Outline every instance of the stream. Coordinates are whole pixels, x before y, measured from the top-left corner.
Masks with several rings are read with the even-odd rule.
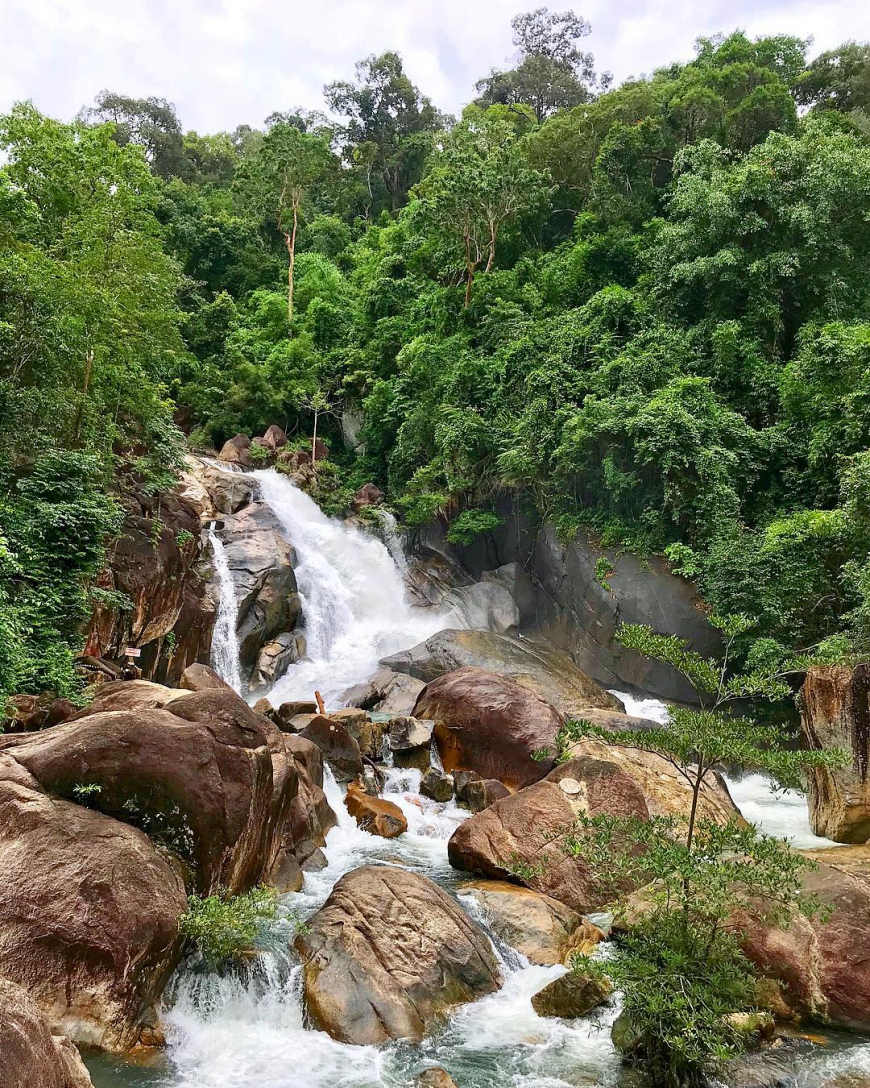
[[[306,874],[302,891],[282,897],[279,917],[263,937],[263,953],[253,961],[217,972],[192,959],[181,965],[167,990],[164,1020],[169,1045],[154,1067],[143,1068],[111,1055],[84,1054],[95,1088],[405,1088],[426,1065],[443,1065],[461,1088],[565,1088],[617,1082],[620,1066],[608,1032],[618,1010],[612,1005],[576,1022],[537,1017],[530,997],[566,968],[533,966],[520,954],[490,935],[506,981],[502,989],[460,1009],[420,1044],[394,1043],[377,1047],[350,1046],[304,1026],[300,965],[291,945],[295,918],[308,918],[325,902],[334,883],[347,872],[370,862],[402,866],[426,875],[457,896],[466,910],[485,925],[474,901],[460,893],[467,876],[449,867],[447,840],[469,813],[452,802],[440,804],[419,795],[420,771],[388,768],[385,795],[401,807],[408,821],[408,832],[389,841],[360,830],[343,805],[343,792],[326,767],[324,789],[339,821],[326,838],[327,868]],[[347,689],[371,678],[381,657],[412,646],[444,626],[436,612],[412,607],[405,596],[400,538],[386,534],[387,543],[325,516],[312,500],[270,469],[254,474],[298,555],[296,571],[303,607],[308,657],[291,668],[269,693],[272,703],[310,697],[316,687],[334,709]],[[763,776],[749,774],[728,779],[735,801],[749,820],[799,846],[834,845],[811,834],[803,795],[773,793]],[[801,1056],[792,1071],[798,1084],[813,1088],[843,1072],[870,1072],[870,1046],[849,1041]],[[240,688],[234,614],[235,598],[219,540],[211,533],[216,569],[222,580],[213,662],[229,682]],[[668,709],[659,701],[616,690],[629,713],[665,721]]]

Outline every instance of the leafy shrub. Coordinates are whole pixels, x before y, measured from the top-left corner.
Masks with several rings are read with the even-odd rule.
[[[272,890],[259,886],[241,895],[231,895],[225,891],[206,897],[190,895],[186,909],[179,922],[180,932],[191,940],[205,960],[215,964],[253,952],[264,925],[275,917],[277,910],[276,896]]]

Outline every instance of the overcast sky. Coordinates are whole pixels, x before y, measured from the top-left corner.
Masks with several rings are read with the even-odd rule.
[[[510,19],[517,11],[535,8],[535,0],[299,0],[0,0],[0,112],[19,99],[31,98],[44,111],[67,120],[104,87],[136,96],[157,95],[173,100],[185,127],[203,132],[232,129],[241,122],[259,126],[269,113],[297,106],[321,108],[323,83],[351,76],[356,59],[389,48],[401,52],[409,75],[440,108],[455,113],[473,96],[473,83],[492,67],[504,64],[512,55]],[[850,39],[870,40],[870,0],[616,0],[580,0],[571,6],[593,23],[588,42],[600,69],[610,69],[619,81],[671,61],[691,58],[695,37],[740,28],[751,34],[784,33],[814,38],[813,54]],[[553,11],[570,5],[550,0]]]

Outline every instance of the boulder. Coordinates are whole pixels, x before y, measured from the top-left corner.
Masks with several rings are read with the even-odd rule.
[[[504,584],[493,580],[476,582],[450,590],[444,597],[440,607],[445,612],[445,623],[449,628],[468,629],[503,634],[516,631],[520,622],[519,608],[509,590]]]
[[[497,990],[502,981],[498,963],[484,930],[467,916],[456,900],[427,877],[397,867],[369,865],[350,872],[338,881],[325,905],[309,921],[309,930],[296,938],[296,946],[303,959],[303,977],[306,1008],[312,1024],[340,1041],[364,1045],[381,1043],[391,1039],[420,1040],[430,1026],[452,1008]]]
[[[845,843],[863,843],[870,839],[870,782],[867,777],[870,766],[870,664],[865,663],[853,668],[842,666],[815,667],[809,670],[800,693],[801,723],[808,746],[813,749],[842,748],[852,753],[852,765],[837,769],[815,768],[810,771],[808,795],[811,827],[816,834]]]
[[[314,743],[299,736],[283,735],[283,742],[285,750],[294,763],[298,778],[297,792],[290,805],[282,842],[282,851],[293,855],[301,868],[309,867],[313,858],[319,860],[328,832],[337,825],[337,818],[329,803],[323,790],[323,756],[321,751]]]
[[[108,552],[108,564],[96,578],[96,589],[123,595],[132,602],[132,608],[120,609],[104,598],[96,602],[85,637],[84,656],[120,659],[125,646],[141,647],[142,653],[137,663],[145,677],[175,685],[186,667],[195,661],[208,659],[216,612],[200,570],[203,558],[200,517],[195,504],[175,493],[163,494],[158,502],[154,496],[138,493],[122,495],[126,514],[119,535]]]
[[[533,995],[531,999],[532,1007],[539,1016],[572,1019],[583,1016],[606,1001],[612,993],[612,986],[606,978],[598,977],[588,977],[580,971],[569,971]]]
[[[482,811],[497,800],[510,795],[510,790],[497,779],[483,779],[474,772],[458,771],[454,777],[455,794],[457,801],[461,806],[470,809],[473,813]]]
[[[427,1068],[417,1074],[414,1081],[415,1088],[457,1088],[456,1082],[441,1066]]]
[[[355,779],[362,773],[363,763],[359,745],[344,725],[318,714],[313,716],[301,733],[302,737],[311,741],[319,747],[338,781],[345,782]]]
[[[615,764],[639,786],[651,815],[675,815],[685,816],[688,811],[691,797],[689,785],[666,760],[654,754],[615,746],[596,739],[586,739],[571,745],[569,755],[573,758],[603,760]],[[704,782],[699,797],[699,815],[724,825],[731,819],[743,820],[732,800],[726,784],[720,775],[711,773]],[[563,777],[565,764],[549,777]],[[620,716],[627,723],[644,721],[639,719]],[[635,728],[629,723],[625,728]]]
[[[452,776],[448,775],[436,768],[430,767],[423,775],[421,779],[420,792],[423,796],[440,803],[445,803],[451,800],[453,796],[454,785]]]
[[[258,485],[249,475],[236,471],[223,471],[197,457],[187,456],[185,460],[186,470],[182,475],[183,492],[198,504],[201,517],[206,520],[213,520],[220,515],[233,515],[250,503],[258,494]]]
[[[623,709],[620,702],[579,669],[567,654],[554,648],[542,639],[512,636],[483,630],[450,630],[439,632],[411,649],[382,660],[381,665],[394,671],[406,673],[428,683],[448,672],[469,666],[487,670],[514,681],[550,703],[560,712],[571,717],[581,717],[583,709],[595,707],[619,711]]]
[[[0,722],[0,732],[29,732],[53,726],[72,717],[78,712],[79,708],[68,699],[54,697],[50,692],[39,696],[31,695],[13,695],[6,699],[5,708],[5,717]]]
[[[93,1088],[92,1081],[75,1047],[66,1037],[54,1035],[39,1009],[26,990],[0,977],[0,1054],[2,1058],[2,1072],[0,1076],[3,1088]]]
[[[234,585],[238,610],[237,631],[241,664],[247,671],[253,667],[262,648],[280,633],[292,631],[300,614],[300,602],[294,570],[295,553],[272,509],[262,501],[256,501],[248,504],[236,514],[225,518],[219,523],[217,534],[224,546],[225,556]],[[219,597],[219,585],[213,580],[210,589],[216,601]]]
[[[249,451],[251,444],[251,439],[246,435],[240,433],[226,441],[218,454],[218,458],[223,461],[245,467],[250,466],[251,462]]]
[[[349,812],[355,819],[359,827],[368,832],[386,838],[395,838],[407,831],[408,825],[402,810],[395,804],[387,800],[370,796],[360,782],[350,782],[345,798],[345,804]]]
[[[458,826],[448,844],[448,858],[455,869],[501,880],[514,879],[561,902],[580,914],[602,909],[612,896],[612,889],[597,880],[582,860],[564,855],[558,843],[580,814],[647,817],[649,812],[640,786],[613,762],[590,759],[575,759],[557,768],[555,775],[498,801]]]
[[[349,706],[386,713],[401,714],[407,715],[411,713],[418,696],[425,686],[423,682],[408,675],[381,668],[369,682],[355,687],[345,693],[344,700]]]
[[[521,788],[543,777],[552,766],[552,760],[537,761],[532,757],[537,750],[546,749],[555,752],[557,735],[564,722],[563,717],[545,700],[509,678],[474,667],[464,667],[444,675],[428,684],[418,699],[414,711],[414,717],[435,719],[434,737],[445,771],[472,770],[484,778],[495,778],[512,788]]]
[[[81,718],[99,713],[119,711],[140,711],[163,708],[176,699],[188,694],[186,690],[178,688],[172,688],[150,681],[140,679],[128,681],[110,681],[98,687],[89,705],[75,716]]]
[[[805,891],[816,896],[831,913],[828,919],[797,917],[786,930],[771,927],[749,913],[737,919],[741,928],[744,951],[763,974],[779,983],[783,1000],[795,1015],[820,1021],[836,1028],[866,1032],[870,1027],[870,867],[858,868],[855,850],[864,849],[866,865],[870,866],[870,848],[847,848],[844,856],[836,849],[804,852],[818,862],[818,868],[805,874],[802,879]]]
[[[167,690],[163,709],[110,710],[92,707],[86,714],[49,731],[6,740],[7,750],[44,788],[56,796],[75,799],[81,786],[97,788],[90,803],[107,815],[142,828],[191,866],[191,879],[198,892],[209,892],[221,885],[233,892],[248,890],[270,868],[278,848],[287,809],[296,789],[295,773],[287,776],[281,796],[275,796],[275,759],[287,760],[279,730],[229,689],[173,694]],[[136,682],[122,684],[115,697],[122,697]]]
[[[278,714],[282,721],[289,722],[291,719],[300,714],[317,714],[317,704],[313,701],[289,701],[281,704],[278,710]]]
[[[194,663],[185,669],[179,681],[180,688],[195,692],[207,690],[224,690],[229,691],[233,689],[209,665]]]
[[[599,940],[603,938],[601,931],[586,922],[588,929],[583,928],[584,920],[581,915],[551,897],[518,885],[497,880],[467,883],[459,890],[462,896],[470,896],[478,904],[483,918],[496,936],[528,958],[533,964],[550,966],[563,963],[568,955],[577,948],[574,936],[582,928],[585,937],[591,938],[596,932]]]
[[[287,442],[287,436],[284,430],[276,424],[271,424],[263,436],[258,440],[262,446],[274,453],[286,446]]]
[[[430,720],[423,720],[410,716],[398,716],[391,719],[389,725],[389,746],[392,752],[411,750],[429,746],[433,734],[434,722]]]
[[[186,906],[185,886],[179,868],[157,849],[142,831],[93,810],[46,794],[32,775],[8,753],[0,753],[0,871],[4,876],[0,901],[0,975],[26,988],[44,1015],[52,1032],[68,1035],[74,1042],[120,1051],[136,1044],[141,1031],[153,1023],[155,1006],[176,963],[179,948],[178,921]],[[0,1015],[0,1034],[7,1020]],[[1,1048],[6,1071],[6,1045]]]
[[[329,713],[330,719],[343,725],[359,745],[362,755],[374,761],[380,760],[385,730],[385,723],[372,721],[363,710],[349,707]]]
[[[379,505],[384,502],[385,494],[377,486],[372,483],[367,483],[357,490],[353,498],[352,503],[353,509],[357,511],[366,507]]]
[[[305,639],[301,632],[285,632],[264,645],[260,650],[255,663],[249,688],[253,691],[266,686],[271,686],[286,673],[289,668],[303,657],[305,652]]]

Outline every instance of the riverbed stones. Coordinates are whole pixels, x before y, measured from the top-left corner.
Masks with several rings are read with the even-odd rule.
[[[330,805],[323,789],[324,778],[323,755],[319,747],[312,742],[300,736],[285,734],[283,738],[284,748],[293,760],[298,774],[298,786],[296,795],[291,801],[284,833],[283,848],[292,854],[304,871],[313,867],[319,867],[328,832],[337,825],[337,817]]]
[[[362,755],[375,762],[380,759],[385,729],[385,722],[371,720],[365,711],[358,708],[348,707],[329,713],[330,720],[338,722],[343,725],[358,743]]]
[[[842,748],[853,755],[849,766],[832,769],[822,767],[810,769],[808,796],[811,826],[815,833],[845,843],[863,843],[870,839],[870,727],[870,664],[862,664],[854,668],[843,666],[816,667],[809,670],[800,693],[801,718],[804,735],[810,748]]]
[[[529,959],[532,964],[549,966],[563,963],[568,955],[578,947],[579,943],[575,938],[579,931],[588,936],[596,932],[600,941],[603,937],[601,931],[587,922],[588,932],[584,927],[584,920],[580,914],[551,897],[518,885],[497,880],[470,882],[461,888],[460,895],[472,897],[481,909],[484,919],[497,936]]]
[[[423,796],[440,803],[446,803],[452,799],[454,787],[453,777],[434,767],[430,767],[421,778],[420,791]]]
[[[415,1088],[458,1088],[455,1080],[441,1067],[431,1067],[417,1074],[414,1081]]]
[[[474,812],[479,812],[487,808],[497,800],[510,795],[510,791],[503,783],[496,779],[484,779],[472,771],[456,771],[453,776],[456,800],[459,805]]]
[[[507,677],[470,666],[447,673],[427,685],[417,700],[414,716],[435,719],[434,738],[445,770],[449,773],[462,770],[474,771],[482,778],[497,779],[512,788],[519,789],[541,779],[553,765],[552,760],[537,761],[533,755],[543,748],[555,754],[557,734],[564,723],[563,717],[545,700]]]
[[[66,1037],[53,1034],[41,1012],[26,990],[0,977],[0,1082],[4,1088],[93,1088],[91,1079],[75,1047]]]
[[[295,944],[302,957],[305,1003],[312,1024],[340,1041],[372,1046],[393,1039],[421,1040],[430,1026],[455,1006],[495,991],[502,982],[499,966],[484,930],[469,918],[454,898],[425,876],[392,866],[366,865],[347,874],[338,881],[324,907],[310,919],[308,931],[297,936]]]
[[[583,1016],[606,1001],[612,993],[613,987],[606,978],[586,975],[581,971],[569,971],[533,995],[531,999],[532,1006],[538,1015],[544,1017],[571,1019]]]
[[[430,746],[435,722],[411,716],[396,716],[389,721],[388,743],[396,766],[416,768],[424,772],[430,767]]]
[[[649,811],[640,787],[613,762],[593,759],[575,759],[557,769],[556,778],[549,777],[496,802],[459,826],[448,843],[448,856],[452,866],[463,871],[501,880],[512,878],[533,889],[548,895],[581,914],[600,909],[613,894],[593,874],[581,859],[564,855],[559,843],[567,828],[573,827],[579,814],[648,817]],[[559,780],[562,776],[584,784],[580,793],[562,790]]]
[[[345,726],[320,714],[314,715],[302,731],[300,735],[318,746],[332,769],[338,782],[348,782],[359,777],[363,769],[363,764],[360,746]]]
[[[348,705],[382,713],[403,714],[411,714],[420,691],[426,686],[422,681],[408,675],[381,667],[370,681],[354,687],[345,693],[344,698]]]
[[[394,671],[406,673],[428,684],[446,673],[466,667],[475,667],[509,678],[554,706],[559,712],[572,717],[582,717],[583,709],[595,707],[620,711],[624,708],[618,700],[578,668],[567,654],[539,638],[522,637],[482,630],[466,630],[448,629],[437,633],[415,647],[382,660],[381,665]]]
[[[350,815],[354,817],[359,827],[372,834],[388,839],[395,838],[406,832],[408,827],[407,820],[399,806],[390,801],[369,795],[361,783],[351,782],[348,787],[345,798],[345,804]]]

